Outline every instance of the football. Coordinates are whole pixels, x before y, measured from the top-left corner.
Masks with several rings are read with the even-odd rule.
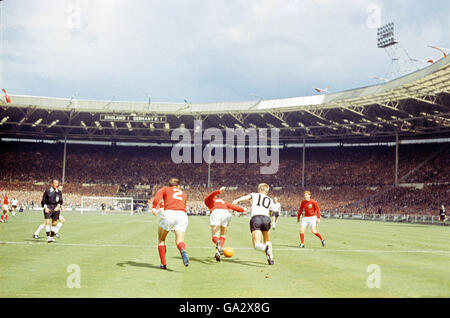
[[[232,257],[234,254],[234,252],[233,248],[229,247],[225,247],[224,250],[224,256],[227,257]]]

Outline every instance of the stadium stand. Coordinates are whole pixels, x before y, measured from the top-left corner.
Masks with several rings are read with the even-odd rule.
[[[448,200],[449,194],[448,188],[450,155],[447,143],[439,144],[401,145],[399,172],[402,182],[425,184],[421,190],[410,187],[393,188],[394,178],[393,173],[394,149],[387,146],[375,146],[306,148],[305,185],[321,203],[322,211],[343,211],[347,213],[377,213],[380,208],[384,213],[397,214],[408,213],[435,214],[437,205]],[[203,200],[211,189],[206,188],[208,164],[174,164],[170,157],[171,148],[157,147],[139,147],[84,145],[67,145],[67,158],[64,190],[67,207],[78,207],[83,195],[100,196],[131,196],[145,200],[151,197],[157,187],[165,184],[169,175],[179,177],[186,187],[191,209],[197,212],[207,212]],[[1,142],[0,147],[2,154],[2,163],[0,167],[0,190],[28,206],[39,205],[43,188],[51,177],[61,178],[61,174],[53,177],[47,163],[50,159],[58,171],[62,171],[62,144]],[[278,173],[261,176],[259,169],[262,164],[211,164],[211,181],[213,185],[230,187],[224,198],[231,201],[235,198],[255,190],[256,183],[265,182],[272,186],[271,195],[280,197],[285,213],[293,214],[297,209],[303,190],[301,186],[301,148],[288,148],[280,151],[280,162]]]

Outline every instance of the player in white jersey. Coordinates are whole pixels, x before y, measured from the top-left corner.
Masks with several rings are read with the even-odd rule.
[[[275,231],[276,227],[276,224],[279,216],[281,212],[281,205],[277,197],[274,197],[274,201],[272,213],[272,227]]]
[[[252,236],[252,240],[253,246],[256,250],[265,252],[269,265],[273,265],[274,261],[272,247],[270,240],[270,230],[271,226],[270,211],[272,211],[274,202],[267,194],[269,191],[269,185],[264,183],[258,184],[258,193],[252,193],[244,196],[233,201],[233,204],[236,205],[240,202],[248,200],[251,200],[252,204],[251,211],[250,229]],[[261,244],[261,235],[265,242]]]
[[[54,233],[56,238],[60,238],[59,231],[64,224],[65,222],[65,220],[62,214],[60,214],[59,217],[57,225],[53,228]],[[44,223],[39,225],[33,235],[33,238],[37,239],[41,238],[39,236],[40,232],[44,229],[46,224],[44,220]]]
[[[15,198],[14,197],[11,201],[12,211],[12,216],[15,216],[16,212],[16,209],[18,205],[18,200]]]

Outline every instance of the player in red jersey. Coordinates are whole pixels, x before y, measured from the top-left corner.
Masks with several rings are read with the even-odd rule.
[[[7,222],[7,220],[9,213],[9,200],[6,194],[5,195],[3,199],[2,212],[2,213],[1,217],[0,222],[5,223]]]
[[[184,242],[184,238],[188,223],[188,219],[186,209],[187,197],[183,190],[179,188],[180,181],[176,178],[171,178],[169,181],[169,185],[158,190],[152,203],[152,212],[155,216],[159,215],[160,219],[158,231],[158,250],[161,262],[160,269],[167,269],[166,256],[166,246],[165,242],[167,235],[170,231],[174,231],[175,233],[177,247],[181,254],[184,266],[189,266],[189,259],[186,252],[186,246]],[[165,207],[163,211],[158,210],[160,206],[162,200]]]
[[[311,225],[311,230],[313,234],[314,234],[321,240],[322,246],[325,246],[325,241],[317,230],[316,223],[320,223],[320,211],[318,203],[315,200],[311,199],[311,195],[310,191],[305,191],[304,194],[305,200],[302,200],[300,206],[299,210],[297,214],[297,223],[299,223],[300,216],[302,215],[303,211],[305,212],[302,220],[300,232],[300,238],[301,242],[298,248],[304,248],[304,232],[307,227]]]
[[[221,187],[220,190],[213,191],[206,197],[204,202],[206,206],[210,209],[210,223],[212,234],[212,240],[216,247],[215,259],[220,262],[220,256],[223,255],[223,248],[226,238],[226,233],[232,216],[228,209],[230,209],[241,213],[246,211],[246,209],[236,205],[234,205],[221,199],[214,198],[219,194],[222,194],[226,189],[226,187]]]

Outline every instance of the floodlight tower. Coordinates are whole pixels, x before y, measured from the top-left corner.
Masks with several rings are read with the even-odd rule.
[[[388,72],[390,79],[393,79],[406,74],[413,71],[417,69],[407,51],[402,47],[400,45],[394,34],[394,22],[390,22],[377,29],[377,48],[384,48],[391,60]]]

